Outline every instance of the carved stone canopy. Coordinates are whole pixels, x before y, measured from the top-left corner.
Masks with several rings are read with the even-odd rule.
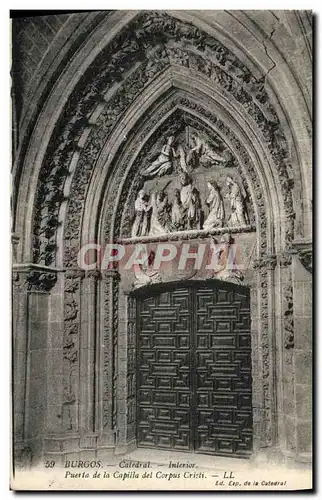
[[[293,246],[300,261],[306,270],[312,275],[313,267],[312,244],[311,242],[295,242],[294,241]]]

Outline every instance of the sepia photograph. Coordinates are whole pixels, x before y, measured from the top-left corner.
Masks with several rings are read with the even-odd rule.
[[[46,11],[11,11],[11,245],[12,251],[11,336],[11,462],[10,485],[11,490],[194,491],[285,491],[312,490],[312,256],[313,208],[312,163],[313,12],[309,10],[130,10]]]

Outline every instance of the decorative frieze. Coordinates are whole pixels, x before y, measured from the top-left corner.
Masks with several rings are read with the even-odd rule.
[[[64,304],[64,329],[63,352],[64,393],[63,400],[63,426],[65,430],[76,431],[78,427],[77,407],[79,378],[78,375],[79,353],[80,315],[80,292],[81,282],[85,274],[83,270],[79,269],[68,269],[65,273]]]

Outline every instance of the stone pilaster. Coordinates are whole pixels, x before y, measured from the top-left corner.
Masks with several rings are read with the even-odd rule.
[[[280,369],[279,378],[281,386],[280,401],[280,442],[282,454],[287,457],[294,457],[296,452],[296,433],[295,410],[295,392],[294,351],[294,321],[293,298],[292,264],[293,258],[291,250],[287,250],[278,255],[281,289],[280,314],[277,318],[281,325],[282,333],[280,356]]]
[[[12,277],[13,283],[12,297],[13,309],[13,392],[14,396],[13,405],[14,422],[13,431],[13,439],[17,462],[24,466],[35,465],[35,459],[39,460],[42,454],[43,440],[46,423],[47,397],[47,367],[48,345],[49,293],[57,279],[56,270],[50,268],[28,264],[23,265],[14,264]]]
[[[295,411],[296,433],[296,445],[297,459],[303,461],[308,461],[312,460],[312,311],[312,272],[313,268],[312,257],[312,244],[309,242],[294,242],[295,253],[293,259],[294,312],[294,360],[295,382]]]

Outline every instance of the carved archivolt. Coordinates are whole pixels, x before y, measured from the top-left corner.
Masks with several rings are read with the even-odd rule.
[[[203,75],[229,97],[233,97],[247,112],[257,127],[275,162],[284,196],[285,211],[288,216],[286,234],[286,241],[291,242],[294,222],[291,187],[288,172],[292,170],[288,158],[285,138],[276,113],[269,99],[263,80],[257,80],[240,60],[218,41],[191,25],[173,18],[164,13],[151,12],[139,14],[105,49],[81,80],[70,99],[50,144],[45,162],[40,175],[37,204],[34,223],[34,260],[48,265],[54,262],[55,257],[59,207],[64,200],[63,189],[72,157],[79,157],[69,197],[67,224],[64,237],[71,242],[67,246],[66,265],[70,265],[69,260],[73,258],[73,242],[79,241],[81,215],[90,175],[104,143],[121,116],[143,89],[159,74],[171,65],[182,66]],[[79,139],[86,128],[90,131],[84,147],[78,147]],[[93,126],[90,120],[92,112],[101,105],[101,111]],[[107,103],[105,96],[110,89],[112,97]],[[118,89],[113,93],[112,88]]]

